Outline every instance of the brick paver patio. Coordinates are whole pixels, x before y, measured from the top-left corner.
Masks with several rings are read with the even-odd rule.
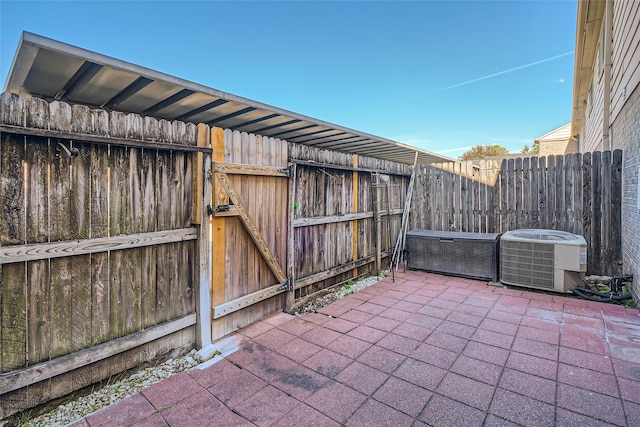
[[[143,426],[395,426],[640,426],[640,319],[638,310],[555,295],[486,286],[484,282],[411,271],[396,274],[395,284],[388,278],[313,313],[298,317],[280,313],[238,331],[243,341],[235,352],[209,367],[179,374],[73,423],[78,426],[128,425]]]

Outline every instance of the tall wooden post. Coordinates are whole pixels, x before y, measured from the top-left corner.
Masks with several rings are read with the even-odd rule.
[[[380,199],[379,176],[371,172],[372,207],[373,206],[374,233],[375,251],[375,262],[376,274],[380,276],[381,270],[381,249],[382,245],[380,203]]]
[[[295,257],[294,234],[295,199],[296,179],[296,164],[292,162],[289,166],[290,175],[288,182],[288,199],[287,222],[287,275],[289,288],[286,294],[286,302],[285,311],[288,312],[290,311],[295,302],[295,288],[294,284],[295,274]]]
[[[209,243],[210,225],[207,207],[210,206],[212,190],[212,167],[211,154],[195,153],[196,160],[194,164],[195,172],[194,179],[196,191],[193,192],[194,205],[193,216],[193,222],[199,224],[198,243],[199,262],[198,277],[198,291],[196,295],[197,314],[196,329],[196,344],[198,348],[202,348],[212,343],[211,332],[211,309],[210,248]],[[208,125],[200,124],[197,130],[197,147],[210,147]]]
[[[214,217],[211,220],[211,247],[212,253],[211,260],[211,307],[217,306],[225,302],[225,276],[226,254],[225,229],[225,217]],[[212,162],[225,162],[225,149],[224,130],[220,128],[211,128]],[[220,183],[214,173],[213,184],[213,191],[212,204],[213,208],[219,205],[229,205],[228,196],[222,188]],[[212,322],[212,335],[213,341],[225,335],[224,319],[217,319]]]
[[[355,169],[353,172],[352,197],[352,211],[354,214],[358,213],[358,187],[359,181],[358,173]],[[352,221],[353,238],[352,247],[352,259],[354,262],[358,260],[358,219]],[[358,156],[353,154],[353,167],[356,168],[358,167]],[[358,269],[356,266],[353,270],[353,277],[358,277]]]

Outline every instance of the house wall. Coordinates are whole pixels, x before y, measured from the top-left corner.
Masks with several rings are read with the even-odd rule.
[[[608,101],[611,149],[623,149],[623,177],[622,222],[623,274],[635,274],[636,280],[632,292],[636,302],[640,301],[640,241],[636,238],[640,233],[640,201],[639,186],[640,164],[640,67],[640,2],[617,0],[612,2],[612,34],[610,96]],[[605,62],[600,60],[603,28],[603,24],[600,29],[598,45],[593,66],[593,74],[585,114],[584,125],[580,135],[580,146],[582,153],[602,148],[603,88],[604,81],[602,69]]]
[[[640,81],[640,1],[613,1],[613,32],[612,55],[611,92],[610,122],[614,123],[626,104],[630,100],[630,96]],[[612,139],[613,148],[623,147],[627,141],[618,141]]]
[[[622,235],[623,241],[623,271],[636,277],[632,292],[636,301],[640,301],[640,242],[637,237],[640,233],[639,174],[640,170],[640,90],[639,86],[640,74],[640,1],[614,1],[613,8],[612,78],[611,85],[611,102],[610,113],[612,146],[624,149],[623,169]]]
[[[539,149],[538,156],[540,157],[554,155],[562,155],[579,152],[578,151],[577,141],[574,139],[566,139],[564,140],[540,141],[539,145]]]
[[[626,274],[634,274],[635,278],[632,291],[635,302],[640,301],[640,240],[638,236],[640,232],[640,203],[639,196],[640,152],[640,86],[635,89],[627,99],[612,126],[612,134],[617,144],[623,146],[624,153],[623,160],[623,184],[622,217],[623,272]]]
[[[593,71],[585,113],[586,116],[583,129],[580,136],[581,136],[580,146],[583,153],[603,150],[602,128],[603,116],[603,95],[604,91],[603,72],[603,68],[600,64],[600,44],[598,44],[597,52],[594,62]],[[601,29],[599,40],[602,40],[602,33],[604,26]]]

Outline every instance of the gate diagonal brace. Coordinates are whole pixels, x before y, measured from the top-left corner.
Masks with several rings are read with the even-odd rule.
[[[278,287],[278,290],[281,290],[290,292],[294,290],[294,283],[292,278],[288,278],[283,284]]]
[[[239,196],[233,188],[229,181],[228,176],[224,173],[217,173],[216,175],[219,179],[220,184],[237,210],[240,218],[246,230],[269,267],[279,283],[286,283],[287,279],[274,254],[272,253],[254,221],[247,213]]]

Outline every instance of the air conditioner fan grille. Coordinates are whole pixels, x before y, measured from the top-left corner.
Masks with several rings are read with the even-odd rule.
[[[501,280],[506,283],[510,284],[526,286],[532,286],[549,289],[554,289],[554,269],[555,247],[553,244],[548,244],[531,242],[509,241],[503,240],[501,244],[500,270],[501,274]]]

